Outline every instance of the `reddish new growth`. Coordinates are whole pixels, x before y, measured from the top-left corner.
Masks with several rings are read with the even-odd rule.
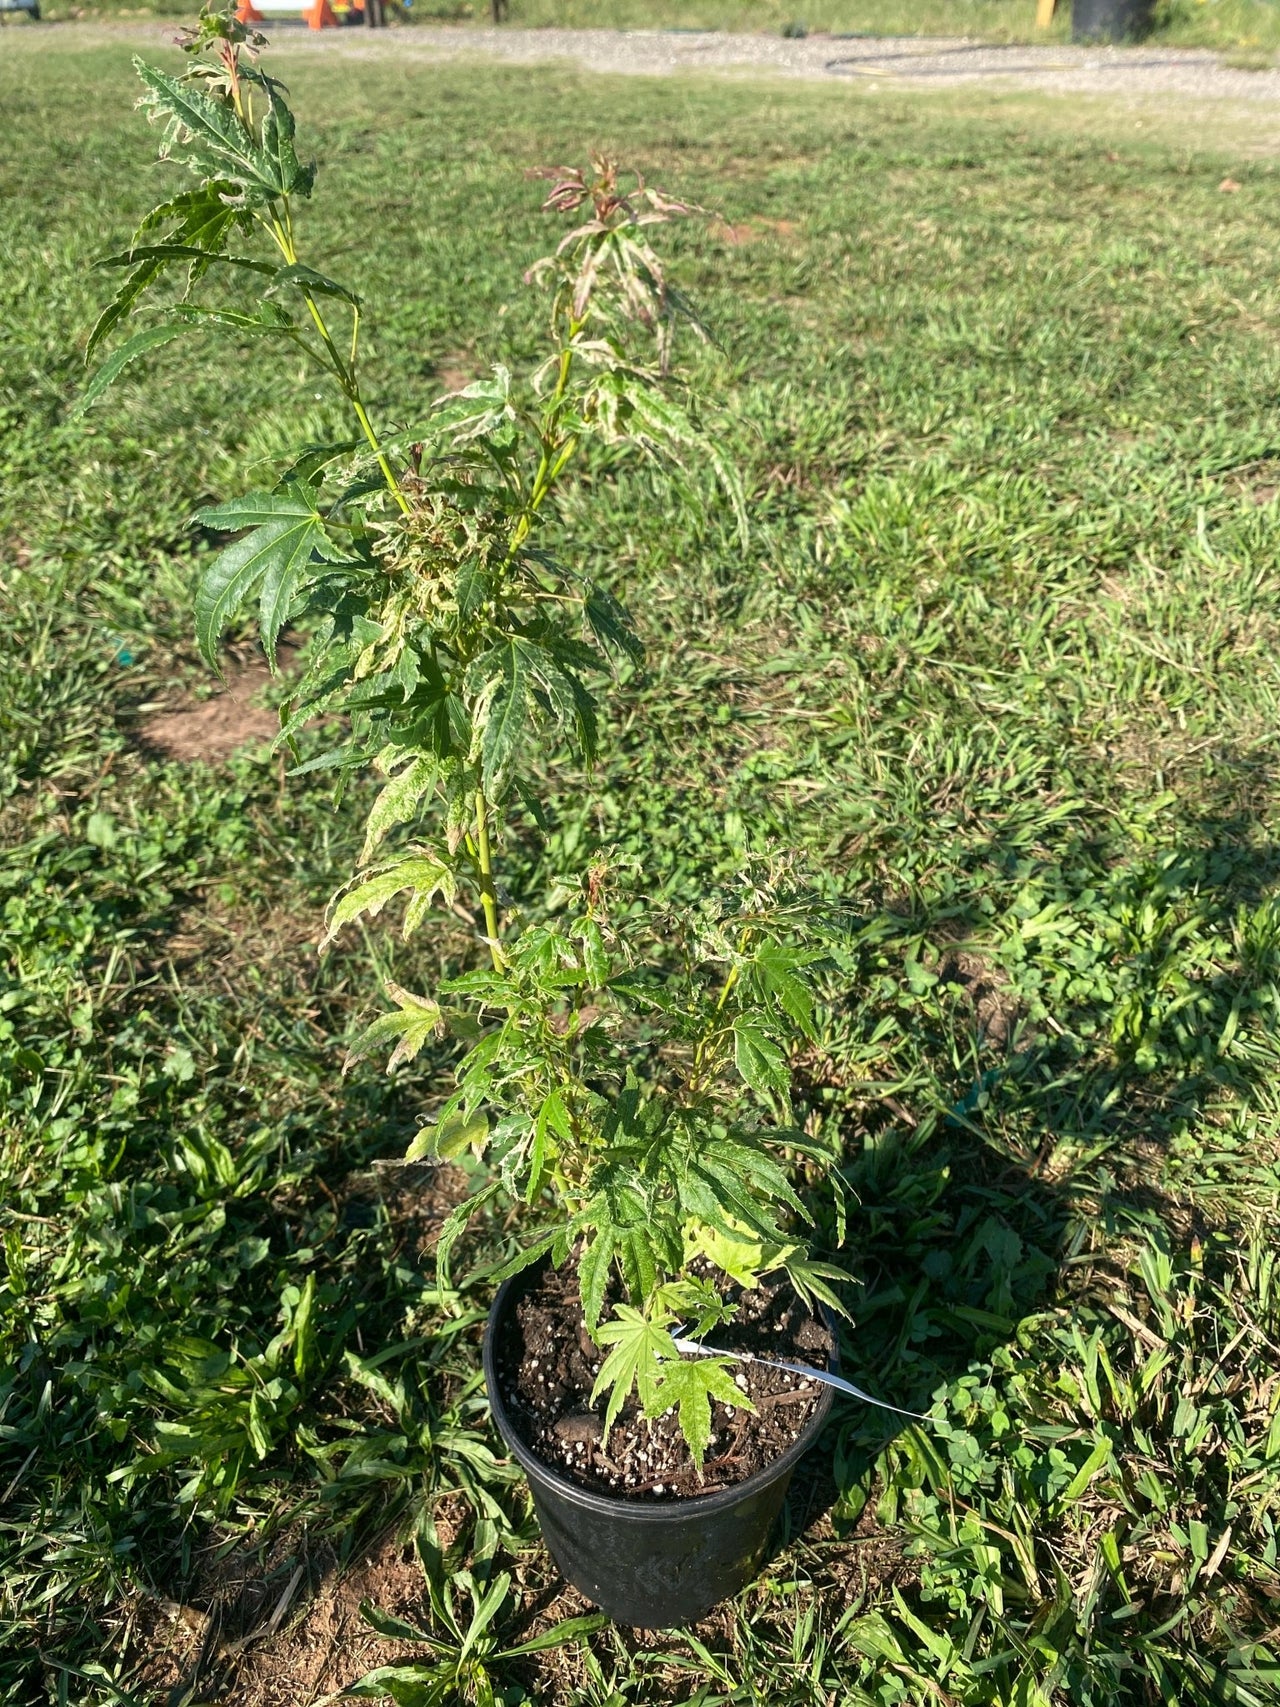
[[[627,173],[632,185],[624,191],[618,162],[608,156],[592,156],[589,172],[581,168],[542,168],[528,175],[549,180],[553,186],[542,205],[544,211],[575,213],[589,203],[594,216],[567,233],[557,247],[557,257],[579,248],[583,254],[569,302],[576,325],[583,326],[594,286],[602,268],[612,265],[621,288],[620,308],[627,316],[657,334],[660,370],[666,372],[669,358],[669,334],[673,311],[686,319],[700,337],[706,334],[687,304],[673,296],[658,256],[639,234],[642,228],[685,215],[706,214],[706,210],[649,187],[640,172]],[[532,281],[551,265],[550,259],[531,268],[525,279]]]

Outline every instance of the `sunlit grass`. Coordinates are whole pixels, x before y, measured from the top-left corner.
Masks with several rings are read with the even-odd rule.
[[[699,359],[706,389],[732,411],[754,519],[745,555],[726,516],[699,527],[633,467],[585,463],[565,542],[653,611],[650,675],[630,685],[591,810],[563,783],[551,839],[510,849],[517,898],[536,912],[585,838],[640,853],[672,904],[731,869],[745,846],[821,852],[863,923],[860,976],[833,994],[823,1049],[800,1061],[801,1115],[844,1138],[854,1380],[943,1421],[932,1434],[838,1411],[804,1523],[755,1589],[687,1640],[610,1634],[503,1675],[540,1702],[1148,1703],[1274,1700],[1275,1515],[1280,1463],[1275,1391],[1280,752],[1280,285],[1272,163],[1097,105],[1083,117],[1027,99],[588,78],[560,68],[433,69],[396,57],[353,65],[293,52],[283,68],[332,193],[309,216],[309,252],[344,276],[363,243],[377,417],[407,419],[441,384],[534,352],[539,310],[521,275],[548,240],[525,169],[610,145],[720,217],[676,236],[676,273],[709,308],[724,347]],[[118,1702],[94,1666],[145,1700],[176,1631],[162,1607],[227,1597],[214,1549],[230,1547],[271,1607],[313,1562],[435,1515],[459,1565],[486,1510],[529,1606],[555,1585],[510,1480],[494,1466],[474,1372],[484,1286],[440,1298],[427,1251],[440,1197],[467,1187],[384,1169],[449,1083],[443,1054],[393,1081],[339,1063],[385,972],[422,987],[470,951],[467,931],[314,959],[324,898],[351,860],[360,811],[250,751],[223,770],[157,759],[138,738],[156,702],[208,685],[190,638],[194,508],[261,480],[284,449],[273,374],[163,353],[83,423],[69,420],[86,333],[112,282],[91,261],[123,241],[156,187],[123,45],[82,52],[24,29],[5,41],[14,147],[0,171],[0,1197],[0,1494],[0,1700]],[[251,1700],[250,1681],[290,1653],[283,1626],[267,1642],[206,1656],[193,1699]],[[328,407],[286,369],[322,438]],[[817,1194],[820,1236],[835,1242],[832,1198]]]

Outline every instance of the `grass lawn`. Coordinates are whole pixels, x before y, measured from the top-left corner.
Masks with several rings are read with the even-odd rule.
[[[842,1353],[852,1380],[935,1420],[926,1428],[840,1402],[763,1579],[690,1634],[616,1632],[498,1667],[504,1702],[1111,1706],[1280,1700],[1280,1274],[1276,1273],[1280,1046],[1280,251],[1273,161],[1214,155],[1207,135],[1093,107],[1078,133],[1022,95],[946,96],[726,82],[594,80],[558,68],[415,68],[389,46],[375,62],[290,54],[285,68],[322,181],[303,236],[313,263],[359,284],[372,305],[369,387],[383,422],[409,417],[442,385],[533,354],[541,310],[521,275],[552,239],[523,169],[609,146],[722,217],[673,235],[678,278],[710,310],[725,349],[698,357],[706,387],[732,411],[754,524],[745,554],[725,516],[700,530],[634,466],[584,462],[565,541],[646,614],[650,670],[629,683],[607,742],[601,812],[562,774],[551,835],[511,851],[528,912],[550,906],[561,860],[588,841],[643,853],[676,907],[760,847],[801,846],[860,917],[861,977],[831,994],[823,1047],[798,1062],[801,1115],[842,1143],[854,1327]],[[440,1293],[429,1249],[442,1215],[474,1182],[393,1163],[451,1081],[444,1047],[393,1078],[339,1064],[387,973],[418,989],[473,951],[467,934],[314,954],[325,898],[354,858],[360,801],[334,806],[320,774],[287,781],[259,740],[215,763],[221,711],[192,644],[193,508],[261,481],[287,445],[282,370],[161,353],[83,421],[71,421],[85,337],[111,281],[90,266],[155,198],[154,136],[133,111],[127,49],[21,32],[5,43],[11,147],[0,166],[0,1220],[0,1701],[307,1704],[418,1644],[361,1621],[360,1601],[422,1625],[422,1556],[514,1575],[498,1630],[513,1642],[582,1607],[535,1544],[522,1486],[495,1456],[477,1371],[485,1287]],[[334,405],[300,389],[316,438],[339,437]],[[472,1238],[471,1256],[500,1251],[510,1233],[497,1217]],[[836,1242],[831,1189],[812,1189],[822,1236]]]

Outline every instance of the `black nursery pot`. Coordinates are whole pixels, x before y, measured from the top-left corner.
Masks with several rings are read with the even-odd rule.
[[[498,1385],[495,1351],[499,1327],[513,1301],[512,1287],[524,1277],[514,1277],[500,1287],[490,1312],[483,1350],[484,1375],[493,1416],[504,1443],[528,1475],[542,1535],[562,1575],[618,1624],[643,1628],[665,1628],[695,1623],[717,1602],[738,1592],[756,1574],[797,1462],[815,1442],[831,1409],[833,1389],[824,1386],[813,1418],[790,1448],[770,1465],[736,1486],[701,1496],[663,1502],[624,1500],[584,1489],[550,1470],[517,1435]],[[831,1369],[837,1369],[834,1327]]]
[[[1153,26],[1155,0],[1072,0],[1072,39],[1077,43],[1100,42],[1118,43],[1139,40],[1149,35]]]

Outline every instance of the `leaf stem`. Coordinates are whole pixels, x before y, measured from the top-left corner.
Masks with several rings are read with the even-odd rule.
[[[303,286],[302,294],[317,330],[331,358],[340,387],[350,403],[377,462],[389,492],[403,514],[410,514],[410,505],[381,446],[361,397],[355,371],[356,342],[358,327],[358,310],[354,310],[351,356],[349,363],[342,357],[311,291]],[[293,237],[291,216],[288,197],[283,197],[283,219],[273,211],[270,230],[287,263],[292,266],[299,264]]]
[[[557,381],[544,413],[544,426],[541,435],[541,455],[528,502],[513,531],[507,558],[508,565],[528,535],[538,510],[577,447],[580,435],[571,432],[561,441],[554,437],[556,418],[567,393],[574,355],[573,343],[586,321],[570,317],[567,340],[561,351]]]
[[[690,1083],[690,1091],[695,1093],[710,1074],[710,1064],[706,1059],[711,1046],[724,1032],[717,1022],[740,976],[742,961],[738,960],[730,968],[726,976],[713,1011],[712,1023],[704,1033],[696,1046]],[[750,941],[750,927],[742,932],[738,947],[739,956],[745,954]],[[702,1070],[707,1064],[707,1072]]]
[[[475,797],[477,834],[477,849],[481,899],[494,969],[501,972],[506,962],[499,943],[499,929],[487,800],[483,788],[477,788]]]

